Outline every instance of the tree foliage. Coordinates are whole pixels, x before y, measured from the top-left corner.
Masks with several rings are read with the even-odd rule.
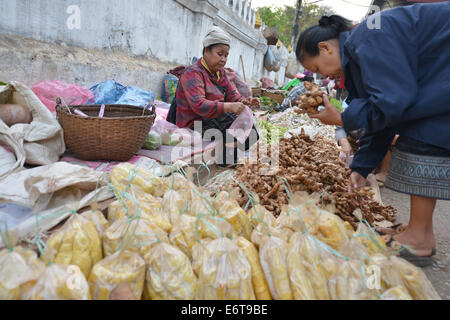
[[[277,27],[280,41],[287,46],[292,43],[295,18],[295,6],[290,6],[278,7],[272,6],[270,7],[262,7],[258,8],[258,12],[265,25],[272,27]],[[299,34],[303,31],[312,26],[318,24],[319,19],[324,15],[329,15],[334,14],[333,10],[329,7],[316,5],[317,4],[303,4],[301,8],[301,15],[299,21]]]

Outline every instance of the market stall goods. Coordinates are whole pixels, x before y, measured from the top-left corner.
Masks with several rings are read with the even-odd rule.
[[[243,237],[238,237],[236,240],[237,244],[241,249],[250,264],[251,268],[252,276],[252,282],[255,294],[256,300],[272,300],[269,287],[262,268],[261,264],[259,260],[259,253],[254,244],[249,241]]]
[[[435,289],[422,270],[403,259],[399,258],[393,255],[391,258],[394,265],[400,274],[402,278],[403,282],[409,293],[414,300],[441,300],[441,298]]]
[[[22,105],[16,104],[0,104],[0,120],[4,122],[9,127],[15,124],[23,123],[27,124],[31,123],[32,119],[32,115],[30,110]]]
[[[307,135],[302,133],[288,138],[282,138],[279,143],[279,150],[275,156],[279,155],[279,165],[271,175],[264,175],[260,173],[267,169],[268,164],[259,162],[255,163],[247,161],[243,164],[238,166],[235,175],[237,181],[244,185],[248,192],[258,195],[261,204],[276,216],[280,214],[284,205],[288,204],[290,194],[300,191],[305,191],[310,194],[315,193],[320,195],[320,200],[316,205],[320,207],[326,207],[345,221],[349,222],[355,230],[361,220],[352,213],[359,208],[362,213],[362,217],[372,226],[379,221],[395,221],[395,209],[390,206],[383,206],[373,198],[373,193],[370,188],[360,188],[349,194],[347,186],[350,175],[350,169],[339,158],[339,151],[334,143],[319,136],[314,141]],[[237,200],[241,206],[245,206],[249,201],[248,193],[233,181],[230,186],[240,188],[240,196]],[[271,156],[270,148],[267,155]]]
[[[178,247],[181,251],[187,255],[192,262],[192,249],[195,243],[201,238],[198,232],[197,221],[196,217],[186,214],[181,214],[173,226],[169,236],[170,241],[173,245]]]
[[[122,250],[111,255],[98,262],[93,268],[88,279],[92,299],[97,300],[109,300],[112,292],[120,283],[125,282],[129,284],[134,296],[139,300],[143,292],[145,277],[145,263],[143,258],[138,253],[127,250]]]
[[[220,238],[207,242],[205,246],[198,254],[194,254],[194,264],[198,267],[193,269],[197,271],[199,283],[196,299],[201,300],[255,300],[255,296],[252,283],[252,274],[250,264],[242,251],[235,242],[227,238]]]
[[[307,273],[303,265],[303,257],[302,257],[299,245],[302,244],[298,238],[301,237],[301,233],[296,233],[291,239],[289,243],[287,259],[289,277],[292,289],[293,299],[298,300],[315,300],[316,296]]]
[[[163,209],[161,202],[158,198],[154,197],[150,194],[143,193],[142,191],[136,190],[132,195],[115,201],[109,205],[108,212],[108,219],[111,224],[124,217],[132,218],[135,217],[154,223],[166,232],[169,232],[172,226],[169,220],[169,217]]]
[[[150,171],[140,168],[129,163],[121,163],[113,168],[110,175],[111,183],[115,189],[115,193],[130,193],[132,187],[139,189],[146,193],[149,193],[154,196],[158,197],[162,197],[169,188],[168,184],[161,178],[157,176]]]
[[[187,211],[188,207],[188,200],[184,197],[183,197],[181,193],[175,190],[171,189],[166,192],[163,197],[162,202],[161,200],[162,209],[166,216],[168,216],[169,220],[172,225],[175,224],[180,215]]]
[[[100,238],[101,239],[105,231],[110,225],[109,221],[107,220],[102,212],[97,210],[88,210],[80,215],[93,223],[97,231]]]
[[[323,250],[320,246],[319,241],[309,234],[295,233],[290,240],[290,244],[292,249],[292,253],[299,254],[302,258],[302,262],[306,276],[309,280],[312,288],[315,294],[315,298],[319,300],[330,300],[330,294],[328,290],[327,280],[327,274],[333,273],[330,271],[326,272],[325,269],[332,270],[336,267],[334,264],[330,266],[325,265],[325,260],[322,260],[320,251]],[[327,262],[331,262],[333,260],[327,260]]]
[[[286,241],[275,236],[268,236],[259,245],[259,249],[260,261],[272,295],[273,299],[278,300],[292,300],[293,296],[289,279],[287,259],[287,253],[288,245]]]
[[[399,285],[386,291],[381,295],[381,299],[384,300],[413,300],[409,293],[408,292],[403,286]]]
[[[331,298],[334,300],[373,300],[377,299],[376,291],[369,289],[366,284],[366,281],[361,270],[361,262],[357,260],[352,259],[338,264],[336,272],[333,277],[329,281],[329,287]]]
[[[17,246],[10,249],[4,249],[0,251],[0,300],[19,300],[33,287],[45,269],[45,265],[38,258],[36,252]]]
[[[91,300],[91,297],[88,283],[85,276],[78,266],[74,265],[58,264],[52,264],[47,267],[31,290],[24,295],[23,300]]]
[[[319,113],[318,107],[323,104],[323,96],[325,92],[321,90],[318,86],[310,82],[304,82],[304,86],[307,92],[301,95],[298,99],[298,110],[296,107],[294,110],[295,112],[300,113],[316,114]]]
[[[48,240],[41,259],[47,264],[51,262],[54,263],[68,265],[72,264],[78,266],[86,277],[88,277],[93,265],[102,259],[102,243],[98,233],[93,223],[84,217],[78,214],[74,214],[66,222],[61,229],[52,234]]]
[[[237,201],[226,191],[223,191],[218,194],[214,200],[214,205],[215,209],[220,217],[224,218],[227,222],[231,224],[236,234],[244,237],[248,240],[250,240],[252,229],[248,218],[245,212],[239,205]]]
[[[150,250],[145,258],[147,265],[146,270],[146,283],[144,291],[144,299],[159,300],[194,300],[198,284],[197,278],[192,269],[191,263],[188,257],[179,249],[169,244],[161,243]]]
[[[169,242],[167,234],[155,224],[145,219],[130,219],[126,217],[123,217],[112,224],[105,232],[103,239],[103,248],[105,256],[107,256],[126,248],[132,251],[140,253],[143,258],[151,248],[160,242]]]

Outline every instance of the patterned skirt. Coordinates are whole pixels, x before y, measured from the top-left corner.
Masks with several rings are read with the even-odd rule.
[[[385,185],[388,188],[403,193],[430,198],[445,200],[450,200],[450,150],[431,145],[406,137],[401,136],[397,142],[393,152],[388,175]]]

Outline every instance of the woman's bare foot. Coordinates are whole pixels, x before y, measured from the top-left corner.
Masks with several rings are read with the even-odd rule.
[[[434,235],[430,234],[431,235],[422,235],[414,234],[406,229],[404,232],[397,234],[392,236],[394,240],[391,244],[391,248],[395,250],[400,248],[402,245],[407,247],[411,253],[417,256],[431,256],[432,252],[436,245],[436,241],[435,240]]]
[[[375,231],[382,235],[393,235],[401,233],[405,231],[407,227],[406,223],[395,227],[387,228],[385,228],[379,227],[375,229]]]
[[[387,177],[387,173],[381,172],[380,172],[376,174],[375,177],[380,187],[383,187]]]

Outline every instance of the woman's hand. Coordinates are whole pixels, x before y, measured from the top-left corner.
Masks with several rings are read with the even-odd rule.
[[[353,193],[353,190],[358,188],[363,187],[370,186],[370,182],[357,172],[352,172],[350,176],[348,190],[351,193]]]
[[[310,118],[315,118],[320,120],[323,124],[328,125],[332,125],[343,126],[342,118],[340,113],[338,109],[330,103],[328,96],[328,95],[324,94],[323,97],[323,103],[325,107],[326,108],[319,113],[317,114],[308,114]]]
[[[231,112],[236,114],[237,115],[238,115],[244,110],[246,106],[241,102],[231,102],[229,103],[225,103],[224,110],[226,112]]]
[[[248,106],[253,109],[254,108],[256,108],[260,106],[260,103],[258,98],[251,97],[247,97],[241,102],[244,104]]]

